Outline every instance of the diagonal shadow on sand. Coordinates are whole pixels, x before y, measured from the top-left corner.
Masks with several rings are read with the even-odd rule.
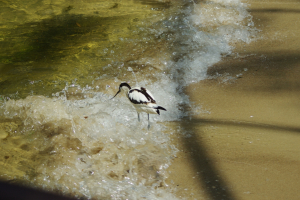
[[[233,190],[231,186],[223,176],[221,170],[217,167],[213,158],[211,158],[205,144],[201,140],[201,127],[209,125],[221,125],[232,126],[238,128],[242,127],[245,128],[258,129],[262,129],[276,131],[283,131],[288,132],[292,134],[300,134],[300,127],[285,126],[281,126],[259,123],[224,120],[220,119],[215,120],[202,118],[188,118],[181,120],[181,131],[191,136],[189,137],[182,136],[181,141],[185,150],[189,153],[191,164],[199,176],[198,180],[205,190],[206,194],[210,199],[215,200],[233,200],[237,199]]]
[[[212,159],[207,153],[207,150],[204,143],[201,143],[201,140],[196,133],[197,131],[199,134],[199,129],[196,130],[196,126],[204,122],[203,120],[191,119],[183,119],[181,122],[181,132],[188,133],[192,137],[182,137],[181,140],[184,147],[187,152],[189,152],[190,160],[193,167],[199,176],[199,180],[201,185],[205,188],[205,191],[209,199],[216,200],[235,200],[234,191],[231,190],[230,187],[226,181],[222,176],[219,170],[215,165]]]

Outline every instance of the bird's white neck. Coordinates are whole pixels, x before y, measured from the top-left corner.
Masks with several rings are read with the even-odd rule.
[[[120,88],[122,89],[121,90],[125,92],[127,95],[130,89],[128,87],[124,86]]]

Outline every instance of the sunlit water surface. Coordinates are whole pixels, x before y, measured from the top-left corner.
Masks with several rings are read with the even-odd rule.
[[[195,112],[202,112],[200,108],[190,104],[188,96],[183,93],[183,88],[189,84],[207,78],[206,71],[208,67],[220,61],[223,56],[230,55],[232,50],[231,43],[236,42],[250,43],[254,33],[252,19],[246,10],[246,5],[238,0],[187,1],[147,0],[118,1],[80,0],[76,1],[60,0],[44,0],[10,1],[0,1],[0,128],[1,151],[0,156],[0,175],[1,179],[79,198],[94,199],[176,199],[173,186],[165,183],[169,168],[178,150],[172,144],[169,136],[180,129],[167,128],[163,122],[176,121]],[[147,129],[147,114],[141,116],[142,122],[138,122],[136,112],[125,96],[120,95],[113,100],[109,100],[124,80],[134,86],[145,86],[154,94],[159,104],[169,110],[158,116],[151,115],[151,129]]]

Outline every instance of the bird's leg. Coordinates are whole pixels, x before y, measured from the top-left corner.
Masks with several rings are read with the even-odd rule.
[[[138,116],[138,120],[140,123],[140,116],[138,112],[137,111]]]
[[[150,123],[149,116],[149,112],[148,114],[148,131],[150,128]]]

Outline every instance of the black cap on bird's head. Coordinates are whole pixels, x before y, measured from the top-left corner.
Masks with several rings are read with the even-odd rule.
[[[110,99],[113,99],[116,95],[117,97],[117,93],[118,95],[121,91],[123,87],[125,87],[129,89],[130,91],[131,88],[129,84],[124,82],[125,83],[121,83],[119,87],[119,91],[114,95],[115,96]]]
[[[120,90],[122,87],[127,87],[130,91],[131,88],[129,84],[124,82],[125,83],[121,83],[119,87]]]

